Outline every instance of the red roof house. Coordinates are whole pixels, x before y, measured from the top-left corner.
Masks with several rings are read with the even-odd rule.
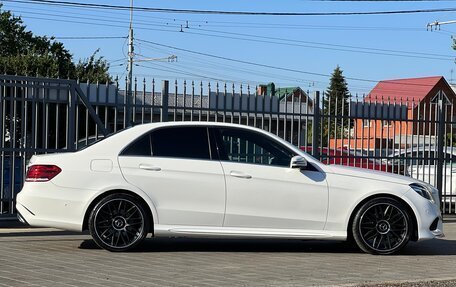
[[[356,146],[357,149],[390,149],[410,145],[413,140],[419,138],[432,139],[437,130],[435,122],[437,111],[435,103],[441,94],[444,101],[446,117],[447,121],[456,115],[456,108],[452,109],[450,105],[456,100],[456,95],[446,80],[441,76],[401,79],[380,81],[370,92],[364,99],[364,103],[372,103],[392,106],[407,105],[406,118],[382,118],[367,116],[362,119],[356,119],[354,127],[354,137],[348,141],[338,141],[335,139],[331,144],[332,147],[348,146],[351,147]]]
[[[456,96],[447,81],[441,76],[432,76],[434,77],[412,78],[380,81],[364,99],[366,102],[393,103],[398,103],[407,104],[411,109],[414,103],[415,107],[419,103],[429,102],[433,98],[436,96],[439,91],[443,91],[449,100],[455,98]]]

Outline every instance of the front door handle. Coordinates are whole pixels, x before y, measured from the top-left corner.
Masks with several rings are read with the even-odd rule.
[[[231,171],[230,174],[231,176],[241,178],[247,179],[251,179],[253,177],[250,175],[242,172],[236,171]]]
[[[140,169],[152,171],[161,171],[161,168],[156,166],[153,166],[145,164],[140,164],[139,167]]]

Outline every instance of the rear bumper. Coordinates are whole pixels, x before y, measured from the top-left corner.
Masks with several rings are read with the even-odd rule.
[[[35,227],[50,227],[67,230],[76,231],[82,231],[82,224],[69,222],[64,221],[52,220],[41,218],[32,213],[24,206],[17,202],[16,206],[17,212],[17,216],[20,222]]]
[[[50,227],[74,231],[82,231],[82,227],[84,216],[85,205],[87,201],[85,200],[86,196],[90,196],[91,191],[71,189],[59,187],[49,182],[45,183],[26,183],[21,191],[17,194],[16,209],[18,213],[18,218],[21,222],[26,223],[31,226],[40,227]]]
[[[22,223],[26,225],[30,225],[29,224],[26,220],[21,214],[18,210],[17,213],[17,219]]]

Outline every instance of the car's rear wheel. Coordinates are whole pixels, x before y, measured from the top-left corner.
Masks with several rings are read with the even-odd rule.
[[[113,194],[104,198],[96,204],[89,218],[89,229],[90,233],[97,245],[107,250],[120,252],[130,250],[134,248],[144,240],[148,233],[150,219],[143,204],[134,197],[126,194]]]
[[[409,242],[412,230],[412,226],[409,213],[403,204],[396,200],[391,198],[375,198],[365,203],[357,212],[353,220],[352,231],[353,238],[361,250],[373,254],[392,254],[398,252]]]

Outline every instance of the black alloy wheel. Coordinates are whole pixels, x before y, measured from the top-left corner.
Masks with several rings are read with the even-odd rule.
[[[89,219],[89,231],[95,242],[101,247],[110,251],[125,251],[133,249],[144,240],[148,233],[150,222],[149,217],[142,203],[132,196],[125,194],[113,194],[102,199],[93,209]]]
[[[368,253],[383,255],[397,253],[407,244],[410,239],[412,227],[407,209],[401,203],[394,199],[390,198],[376,198],[365,203],[357,212],[353,222],[352,229],[353,237],[359,248]]]

